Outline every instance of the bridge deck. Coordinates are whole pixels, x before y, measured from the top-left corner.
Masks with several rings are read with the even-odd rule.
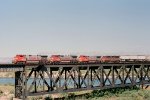
[[[50,68],[51,67],[51,68],[58,68],[58,67],[70,67],[71,66],[71,67],[87,67],[87,66],[93,66],[94,67],[95,66],[96,67],[96,66],[104,66],[105,68],[107,69],[108,66],[116,66],[116,67],[118,66],[118,67],[124,65],[125,66],[133,65],[136,66],[136,65],[150,65],[150,62],[149,63],[148,62],[132,62],[132,63],[130,62],[130,63],[97,63],[97,64],[94,64],[94,63],[89,63],[87,64],[85,63],[85,64],[47,64],[47,65],[44,65],[45,67]],[[36,65],[36,64],[27,64],[27,65],[24,65],[24,64],[0,64],[0,72],[23,71],[24,68],[37,68],[37,66],[40,66],[40,65]],[[106,65],[107,67],[105,67]]]
[[[0,64],[0,72],[10,72],[23,71],[23,67],[25,67],[25,65],[21,65],[13,64]]]

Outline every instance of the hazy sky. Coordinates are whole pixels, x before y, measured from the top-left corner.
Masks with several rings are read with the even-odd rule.
[[[98,54],[150,54],[150,0],[1,0],[0,5],[0,56],[4,57],[13,56],[17,54],[26,54],[49,53],[64,53],[68,54],[73,53]]]

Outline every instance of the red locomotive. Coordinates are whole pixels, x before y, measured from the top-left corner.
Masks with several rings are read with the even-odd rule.
[[[89,56],[84,55],[80,55],[77,60],[79,63],[88,63],[89,61]]]
[[[60,63],[61,59],[60,60],[60,55],[52,55],[48,60],[49,63]]]
[[[77,61],[77,56],[67,55],[62,55],[61,58],[61,62],[64,63],[76,63]]]
[[[13,58],[12,62],[15,64],[25,64],[26,62],[26,56],[24,55],[17,55]]]
[[[48,60],[49,63],[54,63],[52,64],[61,63],[76,63],[77,61],[77,56],[61,55],[52,55]]]
[[[47,56],[35,55],[16,55],[13,59],[12,63],[13,62],[15,64],[43,64],[47,63]]]
[[[102,63],[106,63],[115,62],[120,62],[120,60],[119,56],[102,56],[100,60]]]

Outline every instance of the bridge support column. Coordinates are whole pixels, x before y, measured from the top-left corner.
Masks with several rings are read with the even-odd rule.
[[[37,90],[37,82],[35,80],[34,87],[35,90],[34,90],[36,94]],[[34,70],[34,78],[38,77],[37,76],[36,70]]]
[[[102,70],[104,70],[102,65],[101,67],[100,65],[100,87],[103,88],[105,84],[104,81],[104,71]]]
[[[27,99],[27,90],[26,92],[27,88],[26,77],[26,72],[24,68],[24,71],[19,71],[15,72],[15,98],[17,98],[25,100]]]
[[[80,78],[81,78],[80,68],[78,66],[78,88],[81,88],[81,82]]]
[[[21,71],[17,71],[16,73],[15,71],[15,98],[20,98],[21,100],[22,96],[22,92],[23,94],[22,87],[22,72]]]
[[[144,81],[143,83],[144,79],[143,81],[144,77],[143,74],[144,76],[143,71],[143,67],[145,66],[141,65],[140,68],[140,74],[141,78],[140,77],[141,86],[142,90],[144,86]]]
[[[112,78],[112,87],[115,87],[115,77],[114,70],[114,66],[111,66]]]

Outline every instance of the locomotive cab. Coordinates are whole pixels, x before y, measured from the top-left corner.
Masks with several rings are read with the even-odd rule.
[[[58,55],[51,55],[51,56],[48,61],[50,62],[48,63],[60,63],[61,62],[61,58],[60,57],[62,56]]]
[[[12,63],[17,64],[25,64],[26,62],[26,56],[24,55],[17,55],[13,58]]]
[[[88,63],[89,61],[89,56],[81,55],[78,57],[78,62],[81,63]]]

